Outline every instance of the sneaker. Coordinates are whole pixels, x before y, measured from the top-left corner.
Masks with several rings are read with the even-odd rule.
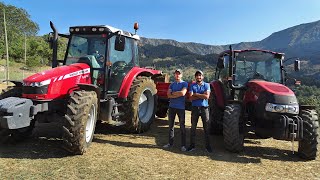
[[[186,152],[187,150],[185,146],[182,146],[181,149],[182,152]]]
[[[190,152],[195,150],[195,147],[193,146],[189,146],[191,147],[188,147],[187,151]]]
[[[171,148],[173,145],[169,143],[165,145],[164,144],[163,148]]]
[[[212,153],[212,149],[211,146],[208,146],[205,148],[208,153]]]

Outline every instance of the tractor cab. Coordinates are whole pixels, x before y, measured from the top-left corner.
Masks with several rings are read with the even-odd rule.
[[[58,34],[61,36],[67,37],[69,40],[64,60],[62,61],[63,65],[72,65],[78,63],[83,63],[90,66],[90,74],[91,84],[98,86],[106,94],[115,93],[119,92],[120,87],[124,78],[134,66],[139,66],[138,55],[138,49],[137,45],[139,40],[139,36],[107,25],[99,25],[97,26],[78,26],[70,27],[69,30],[70,35],[66,35]],[[55,52],[54,39],[54,35],[52,35],[50,41]],[[57,66],[56,59],[57,58],[53,57],[53,68]],[[133,28],[138,29],[138,25],[136,22]]]
[[[218,73],[216,79],[222,78],[226,78],[230,81],[230,85],[235,88],[241,88],[245,87],[248,82],[252,80],[261,80],[284,84],[284,73],[282,68],[282,61],[285,54],[262,50],[244,50],[242,51],[234,51],[231,54],[230,51],[226,51],[220,54],[219,62],[217,66],[221,73]]]

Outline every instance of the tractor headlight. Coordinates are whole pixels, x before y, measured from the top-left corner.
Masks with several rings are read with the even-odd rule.
[[[35,87],[39,87],[47,85],[49,85],[51,81],[51,79],[46,80],[41,82],[34,82],[30,83],[30,86]],[[24,84],[26,84],[25,81]]]
[[[265,107],[265,110],[269,112],[283,113],[298,114],[299,112],[299,105],[285,105],[277,104],[267,103]]]

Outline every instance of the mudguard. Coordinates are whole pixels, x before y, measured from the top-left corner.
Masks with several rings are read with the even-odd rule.
[[[124,78],[122,82],[122,84],[119,91],[119,97],[122,98],[127,98],[128,95],[132,84],[135,78],[139,76],[145,76],[150,77],[157,74],[161,74],[162,72],[158,70],[149,69],[137,67],[133,67],[129,72]]]
[[[218,107],[219,107],[223,109],[224,109],[225,105],[225,95],[223,91],[222,83],[220,81],[216,80],[210,83],[212,89],[210,90],[213,91],[214,91],[216,96],[216,99]]]

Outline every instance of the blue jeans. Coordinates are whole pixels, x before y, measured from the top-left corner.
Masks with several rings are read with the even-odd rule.
[[[173,145],[174,137],[174,128],[175,116],[178,115],[180,125],[181,139],[181,146],[185,146],[186,144],[186,138],[185,121],[185,110],[183,109],[178,109],[169,107],[169,112],[168,116],[169,124],[169,144]]]
[[[208,129],[209,121],[209,108],[207,107],[200,107],[192,106],[191,119],[191,125],[190,142],[190,146],[195,147],[195,143],[196,129],[199,117],[200,115],[202,120],[204,131],[206,147],[211,145],[210,144],[209,133]]]

